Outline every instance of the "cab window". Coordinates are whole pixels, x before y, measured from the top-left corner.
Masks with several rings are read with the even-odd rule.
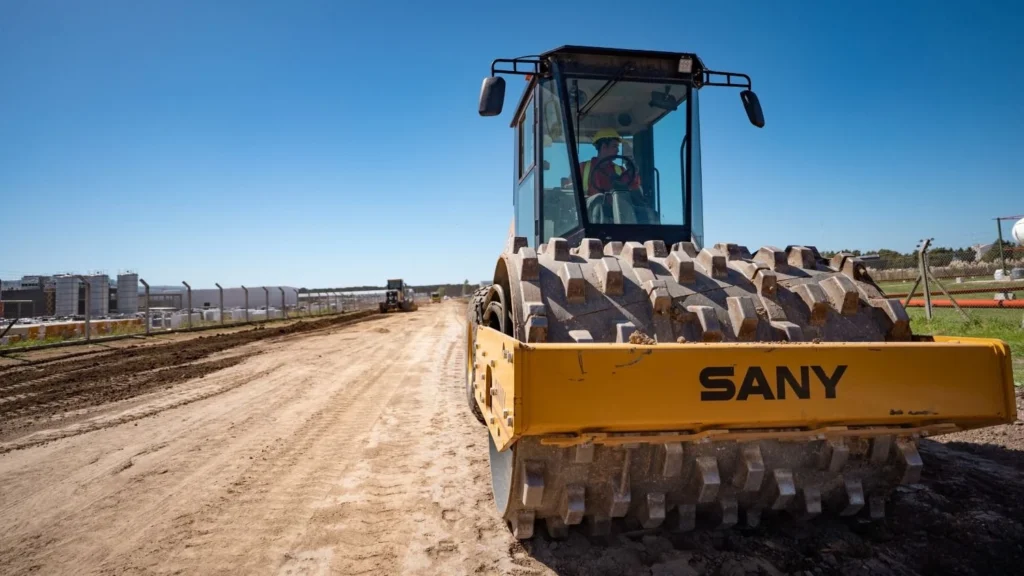
[[[687,100],[690,91],[685,84],[569,78],[568,83],[569,107],[577,140],[577,152],[581,165],[581,194],[586,206],[586,220],[593,224],[687,225],[685,202],[688,186],[685,172],[686,160],[692,146],[687,135]]]
[[[543,177],[541,241],[545,242],[552,237],[563,237],[581,226],[577,206],[577,202],[572,183],[572,173],[561,113],[561,105],[556,82],[551,78],[542,80],[540,93],[541,97],[540,127],[542,141]]]
[[[516,131],[517,162],[514,205],[516,214],[516,236],[526,237],[530,245],[534,245],[536,231],[535,198],[535,128],[534,121],[535,117],[534,108],[536,99],[531,97],[525,106],[524,112],[517,123]]]
[[[535,143],[534,100],[532,97],[526,105],[524,113],[520,119],[517,127],[518,155],[518,171],[517,175],[518,179],[522,179],[530,170],[534,166],[535,158]]]

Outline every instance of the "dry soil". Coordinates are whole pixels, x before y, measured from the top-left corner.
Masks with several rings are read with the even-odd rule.
[[[823,517],[813,522],[773,521],[754,531],[618,532],[606,540],[592,541],[577,533],[561,543],[539,538],[519,544],[493,512],[485,432],[466,410],[463,388],[463,308],[454,301],[408,313],[301,323],[280,332],[270,328],[0,369],[0,574],[19,574],[995,574],[1024,572],[1024,427],[1022,423],[925,442],[922,450],[925,466],[923,484],[903,489],[891,501],[887,521],[873,527]]]

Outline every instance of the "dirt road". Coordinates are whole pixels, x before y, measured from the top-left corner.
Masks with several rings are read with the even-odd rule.
[[[309,330],[217,339],[97,357],[0,371],[0,574],[26,574],[814,574],[1019,573],[1024,567],[1024,463],[1018,451],[1024,426],[989,432],[1002,444],[979,449],[968,435],[925,447],[925,484],[902,491],[893,504],[889,523],[869,528],[836,521],[769,524],[755,531],[617,534],[605,542],[591,542],[578,533],[560,543],[541,538],[518,544],[493,513],[485,433],[464,407],[462,338],[464,311],[455,301],[345,325],[327,321]]]

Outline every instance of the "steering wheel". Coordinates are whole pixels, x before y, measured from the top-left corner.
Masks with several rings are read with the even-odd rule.
[[[622,190],[628,190],[628,186],[635,178],[637,171],[635,164],[632,159],[626,156],[619,155],[615,155],[598,159],[591,168],[590,183],[600,192],[607,193],[617,189]],[[622,174],[611,177],[611,186],[605,189],[597,183],[604,178],[600,177],[595,177],[599,174],[607,176],[599,171],[605,164],[610,163],[615,159],[619,159],[623,160],[625,170]]]

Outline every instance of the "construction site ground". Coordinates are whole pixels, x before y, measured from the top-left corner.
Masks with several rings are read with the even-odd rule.
[[[721,574],[1014,574],[1024,569],[1024,422],[923,442],[924,480],[895,494],[886,521],[871,526],[835,518],[770,520],[755,530],[703,531],[681,534],[660,530],[615,533],[605,540],[591,540],[577,532],[559,543],[546,538],[541,528],[533,541],[517,542],[499,519],[492,503],[485,431],[466,410],[464,386],[464,302],[453,300],[407,313],[340,317],[139,342],[129,341],[95,351],[63,349],[3,362],[0,377],[0,574]]]

